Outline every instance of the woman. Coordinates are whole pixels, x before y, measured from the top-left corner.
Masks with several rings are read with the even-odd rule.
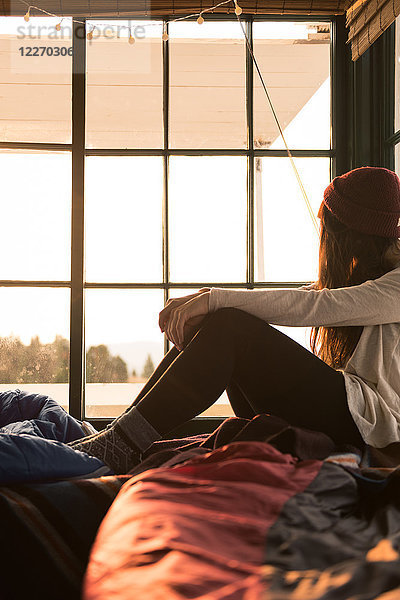
[[[159,326],[174,346],[165,356],[132,405],[105,430],[71,444],[74,448],[100,458],[117,473],[126,472],[140,461],[141,454],[155,441],[212,405],[226,388],[235,415],[250,418],[256,414],[266,412],[281,417],[293,425],[324,432],[339,444],[385,446],[400,439],[400,191],[400,180],[393,172],[383,168],[363,167],[335,178],[326,189],[318,216],[321,220],[318,282],[298,289],[236,290],[207,288],[189,296],[169,301],[160,314]],[[311,326],[312,353],[270,325]]]

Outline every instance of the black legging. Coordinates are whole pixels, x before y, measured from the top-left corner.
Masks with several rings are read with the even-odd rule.
[[[207,315],[198,330],[181,352],[174,348],[167,353],[134,402],[140,412],[160,434],[164,435],[202,412],[213,404],[226,389],[233,411],[237,416],[251,418],[258,413],[269,413],[284,419],[292,425],[324,432],[338,443],[346,443],[362,447],[363,441],[348,409],[344,378],[341,372],[335,370],[309,351],[264,321],[238,309],[225,308]]]

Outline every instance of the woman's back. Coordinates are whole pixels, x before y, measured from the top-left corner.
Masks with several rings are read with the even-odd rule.
[[[400,441],[399,425],[400,421],[400,322],[375,325],[364,326],[359,342],[343,370],[346,388],[349,400],[349,409],[366,442],[375,447],[383,447],[393,442]]]

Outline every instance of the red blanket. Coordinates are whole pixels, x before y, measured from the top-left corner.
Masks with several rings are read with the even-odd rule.
[[[256,441],[232,442],[172,467],[153,468],[135,476],[124,485],[101,525],[91,555],[85,579],[83,596],[85,600],[130,600],[136,598],[148,600],[246,600],[296,598],[301,600],[358,598],[371,599],[400,586],[400,561],[398,552],[400,533],[400,509],[397,505],[399,483],[396,471],[386,480],[366,478],[359,469],[349,469],[327,460],[296,456],[275,447],[284,444],[297,448],[297,455],[306,452],[307,444],[303,444],[309,434],[291,429],[272,438],[279,443]],[[314,455],[329,450],[329,443],[322,437],[320,447],[316,442],[308,445]]]

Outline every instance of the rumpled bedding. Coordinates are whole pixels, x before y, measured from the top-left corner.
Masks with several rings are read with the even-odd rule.
[[[229,419],[214,434],[196,446],[195,441],[174,451],[170,442],[164,442],[163,456],[151,453],[132,478],[124,484],[102,522],[92,549],[83,587],[83,600],[129,600],[136,597],[151,600],[374,600],[394,600],[400,597],[400,472],[397,468],[375,469],[369,466],[365,472],[361,466],[362,454],[351,448],[337,448],[324,434],[291,427],[280,420],[261,414],[245,424],[243,419]]]
[[[3,527],[0,548],[1,599],[9,600],[36,598],[43,600],[130,600],[137,597],[149,600],[397,600],[400,596],[400,444],[381,450],[338,447],[324,434],[294,427],[269,415],[259,415],[251,420],[230,417],[213,434],[158,441],[148,450],[144,461],[128,475],[73,478],[44,483],[16,483],[0,486],[0,521]],[[62,415],[60,422],[38,411],[23,419],[55,424],[32,423],[31,428],[52,433],[54,445],[81,435],[80,426]],[[5,405],[16,428],[27,405],[26,396],[13,392],[21,403]],[[41,397],[32,400],[45,411],[59,409]]]
[[[235,442],[179,466],[151,470],[133,478],[125,484],[102,522],[90,557],[84,584],[83,600],[129,600],[133,598],[152,600],[259,600],[374,599],[395,588],[400,598],[400,545],[399,477],[392,477],[385,491],[378,482],[368,481],[331,462],[314,460],[298,460],[290,454],[280,452],[270,444],[259,442]]]
[[[0,485],[80,477],[94,477],[111,473],[101,460],[77,451],[66,445],[68,442],[86,435],[82,422],[72,417],[56,402],[50,397],[38,394],[32,394],[19,390],[0,392]]]

